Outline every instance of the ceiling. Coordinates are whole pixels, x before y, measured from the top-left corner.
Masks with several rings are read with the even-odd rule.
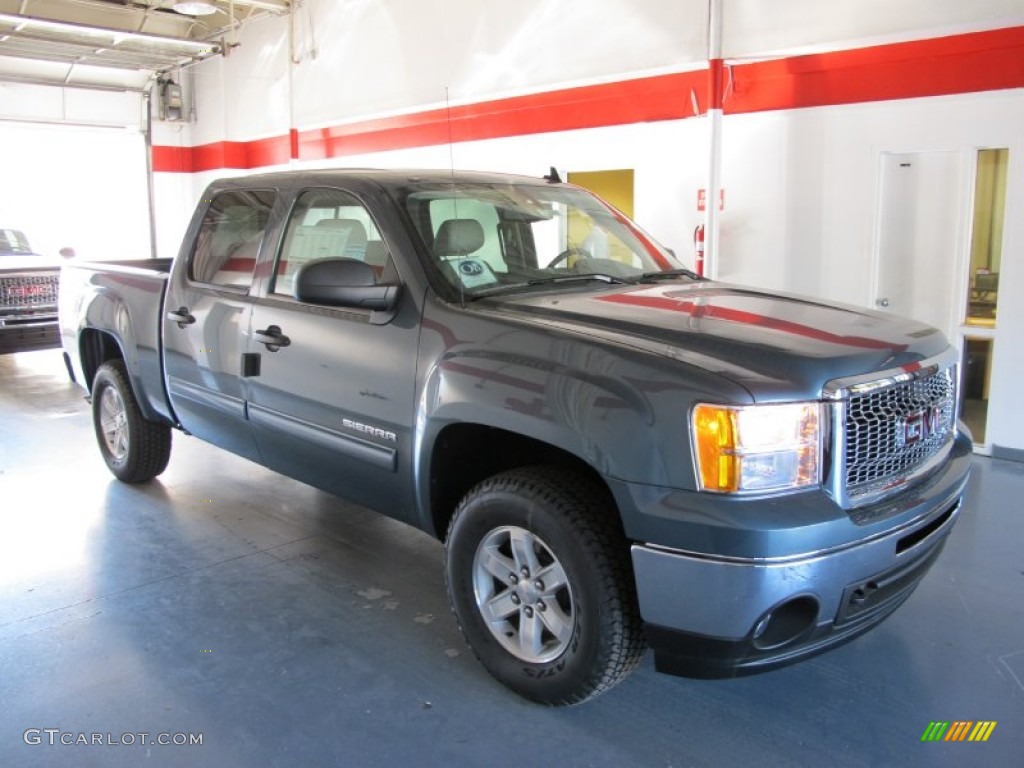
[[[113,90],[137,90],[145,88],[155,76],[225,52],[239,27],[266,14],[288,13],[292,0],[208,0],[217,12],[207,15],[187,15],[173,10],[179,0],[0,0],[0,81]]]

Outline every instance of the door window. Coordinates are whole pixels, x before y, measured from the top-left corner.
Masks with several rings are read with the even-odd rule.
[[[453,221],[473,220],[479,223],[482,234],[482,241],[472,253],[474,258],[484,260],[493,272],[506,272],[507,268],[502,251],[498,213],[494,204],[485,200],[445,198],[430,200],[429,211],[434,244],[438,242],[439,233],[442,243],[447,235],[441,231],[452,232],[452,225],[446,222]],[[466,254],[459,253],[441,257],[449,260],[463,258]]]
[[[388,259],[388,252],[378,229],[368,211],[354,196],[341,190],[329,189],[314,189],[301,193],[290,217],[284,243],[275,266],[271,293],[292,296],[295,276],[302,266],[313,261],[330,258],[345,258],[363,261],[371,265],[379,277]]]
[[[996,323],[996,314],[1004,223],[1009,149],[983,149],[978,152],[975,188],[966,324],[971,326],[994,327]]]
[[[1007,178],[1009,150],[1004,147],[978,150],[974,187],[969,272],[964,282],[967,294],[964,298],[963,321],[958,330],[962,352],[961,417],[972,432],[976,448],[986,453],[990,441],[988,428],[990,402],[989,395],[996,348],[996,332],[1003,235],[1006,215]]]
[[[204,216],[197,238],[189,268],[189,277],[192,281],[230,288],[248,288],[251,283],[259,250],[277,193],[270,190],[247,190],[221,193],[214,198]]]

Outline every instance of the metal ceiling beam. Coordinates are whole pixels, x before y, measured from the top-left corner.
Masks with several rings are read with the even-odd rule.
[[[225,36],[233,40],[238,29],[253,19],[290,12],[294,4],[288,0],[210,0],[222,11],[214,16],[196,17],[174,13],[171,0],[0,0],[0,63],[7,56],[10,66],[5,68],[0,64],[0,78],[7,77],[9,82],[57,86],[86,87],[70,80],[77,66],[123,72],[126,89],[134,90],[138,76],[158,77],[167,72],[189,67],[223,52]],[[42,66],[68,68],[57,77],[41,76],[21,77],[16,61],[37,61]],[[109,87],[104,75],[95,83],[101,91]]]
[[[0,74],[0,82],[25,85],[62,87],[71,89],[137,93],[143,94],[149,91],[144,87],[134,87],[123,85],[116,85],[73,81],[65,82],[52,79],[6,75]],[[9,119],[13,121],[21,121],[16,118],[0,118],[0,120]]]
[[[173,10],[174,0],[136,0],[132,2],[112,2],[108,0],[62,0],[70,4],[95,7],[111,10],[125,11],[140,14],[145,14],[154,11],[164,11],[172,17],[178,16],[184,21],[194,21],[194,17],[183,14],[176,14]],[[291,8],[291,0],[234,0],[235,8],[253,8],[280,14],[287,13]],[[214,5],[219,7],[226,14],[231,0],[208,0]]]
[[[94,46],[77,45],[72,43],[33,43],[27,40],[27,44],[17,45],[5,45],[0,51],[3,56],[15,58],[64,63],[79,63],[110,68],[136,70],[155,70],[189,61],[191,57],[180,55],[163,55],[158,52],[150,54],[134,51],[120,51],[105,49],[98,49]]]
[[[107,41],[106,47],[115,47],[125,41],[147,45],[180,47],[184,52],[199,52],[214,47],[219,53],[219,46],[209,41],[204,41],[134,32],[113,28],[88,25],[27,16],[0,13],[0,26],[9,26],[11,29],[0,29],[0,36],[7,35],[16,36],[26,29],[34,30],[37,39],[47,38],[57,42],[66,42],[59,35],[95,38],[97,42]]]

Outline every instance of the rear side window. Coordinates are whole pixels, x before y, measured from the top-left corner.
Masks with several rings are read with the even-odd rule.
[[[269,190],[226,191],[214,197],[202,221],[189,267],[189,278],[196,282],[235,288],[248,288],[251,284],[258,254],[276,197],[276,192]]]

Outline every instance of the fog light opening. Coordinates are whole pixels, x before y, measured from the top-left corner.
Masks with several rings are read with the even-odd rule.
[[[756,648],[764,650],[781,647],[798,639],[814,625],[818,615],[818,601],[810,596],[802,596],[787,601],[766,612],[756,624],[753,633],[753,643]]]

